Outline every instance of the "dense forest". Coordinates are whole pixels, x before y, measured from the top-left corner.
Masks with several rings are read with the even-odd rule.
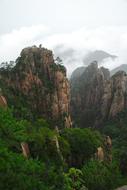
[[[0,162],[0,189],[10,190],[11,189],[23,189],[27,190],[31,189],[54,190],[75,190],[83,190],[87,189],[94,190],[100,189],[102,190],[113,189],[121,185],[125,185],[127,178],[127,169],[126,165],[127,161],[127,156],[126,154],[127,148],[126,137],[127,139],[126,126],[126,119],[123,114],[120,122],[118,117],[114,122],[107,123],[102,133],[92,129],[87,128],[83,129],[78,128],[64,129],[59,132],[50,128],[50,125],[42,118],[32,123],[26,120],[17,120],[14,118],[10,109],[2,109],[1,107],[0,112]],[[112,150],[113,158],[112,162],[107,161],[109,160],[100,161],[96,158],[95,154],[97,147],[101,146],[104,147],[104,135],[107,134],[111,136],[113,140],[113,146]],[[29,146],[29,151],[26,156],[22,155],[21,144],[27,142]]]

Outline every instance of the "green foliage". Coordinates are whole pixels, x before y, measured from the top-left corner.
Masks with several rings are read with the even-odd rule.
[[[67,184],[65,180],[65,178],[61,170],[57,171],[59,170],[54,166],[47,167],[44,163],[41,162],[31,158],[32,159],[26,160],[22,155],[14,153],[13,153],[6,149],[7,148],[0,147],[0,189],[8,190],[12,189],[17,190],[23,190],[21,189],[28,190],[32,190],[36,189],[41,190],[59,190],[59,189],[63,190],[67,190]]]
[[[68,190],[67,186],[62,168],[57,166],[59,158],[56,147],[53,140],[54,140],[55,132],[47,128],[47,122],[42,119],[38,121],[34,127],[29,122],[24,120],[18,121],[14,119],[10,110],[6,109],[0,109],[0,189],[10,190],[11,189],[18,190],[23,189],[30,190],[34,189],[43,190]],[[31,156],[31,158],[27,159],[23,157],[20,142],[27,141],[29,145]],[[55,164],[55,158],[57,164]]]
[[[22,141],[26,141],[27,140],[26,129],[26,128],[23,121],[21,121],[19,122],[14,119],[10,110],[8,109],[4,109],[0,108],[0,138],[6,145],[8,147],[12,149],[16,149],[18,152],[20,149],[20,144]]]
[[[127,175],[127,158],[126,154],[127,150],[127,109],[119,114],[113,119],[107,122],[104,127],[103,127],[101,131],[105,134],[110,136],[112,138],[113,148],[113,157],[116,159],[120,166],[122,173]]]
[[[113,163],[114,164],[109,164],[107,165],[101,162],[95,161],[89,161],[82,169],[83,174],[83,178],[85,182],[85,185],[89,188],[87,189],[94,190],[99,190],[97,189],[106,190],[110,190],[114,189],[122,184],[123,184],[122,178],[121,174],[117,165]]]
[[[37,161],[31,160],[33,159],[27,160],[24,159],[23,156],[10,152],[6,149],[4,148],[0,148],[0,189],[9,190],[9,189],[20,190],[24,189],[28,190],[35,189],[41,189],[48,190],[48,188],[41,179],[44,177],[45,167],[45,166]]]
[[[81,170],[73,168],[70,168],[68,173],[66,175],[65,173],[65,178],[68,185],[68,190],[74,190],[72,189],[79,190],[87,190],[87,189],[84,185],[85,183],[82,178],[83,176],[83,174]]]
[[[64,158],[66,158],[70,156],[70,145],[68,141],[64,138],[62,136],[58,136],[59,146],[60,144],[60,150]]]
[[[77,167],[81,167],[83,163],[88,160],[93,156],[96,151],[97,147],[98,147],[102,144],[102,140],[101,135],[97,132],[93,131],[90,129],[82,129],[77,128],[73,129],[66,129],[62,131],[62,137],[64,137],[68,142],[70,146],[70,155],[68,159],[67,157],[68,163],[69,161],[71,165]]]
[[[34,126],[35,124],[36,128],[40,129],[39,128],[45,127],[48,128],[50,127],[49,124],[45,119],[41,118],[39,119],[38,119],[34,122]]]
[[[18,120],[14,118],[11,109],[4,109],[0,108],[0,189],[10,190],[11,189],[18,190],[22,189],[27,190],[75,190],[87,190],[87,188],[91,190],[99,190],[97,189],[106,190],[111,190],[121,185],[126,185],[126,165],[127,157],[124,153],[124,156],[119,158],[115,163],[108,164],[100,162],[94,160],[94,155],[96,151],[97,147],[102,146],[103,142],[103,139],[99,132],[95,131],[91,129],[81,129],[77,128],[60,130],[60,134],[51,128],[48,122],[41,118],[33,122],[32,123],[26,120]],[[126,130],[126,126],[124,126],[120,136],[118,135],[118,131],[113,130],[113,136],[114,140],[113,143],[115,142],[115,138],[123,138],[122,144],[123,142],[126,150],[126,134],[122,135]],[[30,156],[27,160],[22,154],[21,142],[27,142],[30,150]],[[119,141],[116,147],[114,145],[114,150],[119,150],[121,145]],[[118,169],[120,164],[121,171]],[[121,173],[122,170],[124,177]],[[108,134],[108,131],[105,133]]]
[[[63,62],[62,61],[58,56],[55,60],[55,64],[53,64],[50,66],[53,71],[60,71],[64,73],[66,73],[66,70],[64,66],[63,67]]]
[[[41,128],[33,132],[29,135],[29,142],[28,140],[32,154],[33,157],[44,161],[49,163],[47,164],[49,164],[56,161],[58,165],[59,161],[59,159],[60,159],[57,151],[55,139],[55,133],[49,129],[45,127],[44,127],[42,128]]]

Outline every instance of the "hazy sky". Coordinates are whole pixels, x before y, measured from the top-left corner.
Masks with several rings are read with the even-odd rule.
[[[76,67],[76,65],[82,65],[82,61],[83,57],[87,52],[92,50],[101,49],[113,54],[119,56],[118,60],[114,63],[110,62],[105,65],[112,69],[115,65],[119,65],[121,63],[127,63],[127,0],[0,0],[0,25],[1,23],[0,32],[0,62],[7,60],[8,61],[14,59],[18,56],[20,52],[23,47],[35,44],[42,44],[47,47],[55,50],[56,54],[61,53],[67,53],[68,57],[64,60],[66,65],[69,65],[69,60],[71,64],[67,67],[71,70],[72,66]],[[57,53],[58,47],[61,47]],[[74,63],[71,62],[71,57]]]

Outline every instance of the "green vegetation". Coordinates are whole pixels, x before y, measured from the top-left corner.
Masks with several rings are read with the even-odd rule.
[[[113,148],[113,155],[115,159],[116,159],[120,166],[122,172],[126,177],[127,175],[127,109],[119,114],[113,119],[112,120],[107,122],[101,131],[103,133],[110,136],[112,138]]]
[[[63,71],[61,72],[66,73],[66,70],[64,66],[63,67],[63,62],[62,61],[58,56],[55,60],[55,64],[53,64],[49,67],[51,67],[53,71]]]
[[[4,109],[0,108],[0,189],[8,190],[12,189],[17,190],[32,190],[36,189],[41,190],[97,190],[99,189],[104,190],[111,190],[115,188],[120,185],[126,184],[126,172],[122,170],[122,167],[119,167],[118,161],[111,163],[101,162],[96,160],[94,155],[96,151],[98,146],[103,146],[103,136],[98,132],[94,130],[90,129],[81,129],[77,128],[71,129],[62,129],[59,133],[53,129],[50,128],[50,124],[43,119],[39,119],[32,123],[26,120],[16,120],[13,115],[11,109]],[[30,152],[27,158],[23,156],[21,144],[23,142],[27,142]],[[115,135],[115,132],[112,134]]]
[[[119,166],[114,163],[108,164],[96,161],[97,160],[94,160],[90,161],[82,168],[83,178],[88,189],[93,190],[99,190],[97,189],[105,190],[114,189],[123,184],[124,184],[125,181],[123,180],[120,172],[118,167]]]
[[[101,146],[102,144],[102,139],[99,133],[97,132],[95,132],[89,129],[83,129],[76,128],[72,129],[65,129],[62,134],[65,140],[66,139],[70,146],[70,154],[68,160],[69,160],[72,167],[75,166],[73,167],[81,168],[83,164],[87,161],[93,156],[97,149],[97,147]]]

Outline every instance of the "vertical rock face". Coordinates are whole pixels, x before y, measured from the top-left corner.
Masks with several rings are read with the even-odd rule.
[[[0,107],[5,107],[3,108],[7,107],[7,102],[4,96],[0,95]]]
[[[5,108],[7,107],[7,103],[6,99],[3,95],[3,93],[1,89],[0,90],[0,107]]]
[[[113,97],[111,106],[109,114],[109,116],[114,116],[119,112],[121,112],[125,107],[126,109],[127,103],[126,105],[127,101],[126,97],[127,95],[127,76],[125,72],[123,71],[121,71],[117,73],[112,77],[111,81],[112,87],[112,93]]]
[[[100,119],[101,114],[100,112],[101,100],[104,93],[105,82],[109,76],[109,71],[105,70],[107,69],[101,68],[99,70],[97,62],[93,62],[92,64],[87,67],[82,75],[77,79],[76,83],[72,82],[71,83],[71,103],[72,117],[73,115],[74,119],[77,114],[79,124],[83,127],[91,126]]]
[[[95,157],[98,161],[103,162],[101,161],[105,161],[109,163],[112,162],[112,141],[110,137],[109,136],[105,136],[104,141],[103,149],[102,147],[98,147],[97,150],[96,154],[95,152]]]
[[[21,109],[20,106],[22,106],[24,110],[28,113],[30,117],[42,117],[52,121],[54,121],[54,125],[59,125],[59,122],[61,119],[63,121],[63,125],[66,125],[66,127],[71,127],[71,120],[69,115],[70,103],[70,92],[69,83],[66,77],[66,69],[60,64],[56,64],[54,60],[52,51],[48,50],[44,48],[34,46],[32,47],[26,48],[22,50],[21,55],[17,60],[15,67],[9,70],[1,70],[0,73],[1,77],[0,82],[3,89],[4,93],[8,100],[10,104],[14,105],[17,110],[17,114],[20,118],[20,113],[19,109]],[[6,84],[6,90],[4,87]],[[60,125],[62,125],[61,121]]]
[[[126,108],[127,108],[127,98],[126,100],[127,92],[127,76],[125,72],[124,71],[120,71],[111,77],[109,81],[106,81],[104,89],[104,94],[102,98],[102,103],[101,110],[103,117],[109,116],[108,117],[108,118],[113,117],[115,116]]]
[[[101,122],[102,122],[106,119],[108,119],[115,116],[120,112],[127,108],[127,99],[126,101],[127,93],[127,76],[125,72],[124,71],[120,71],[110,78],[110,74],[108,70],[102,67],[103,68],[98,68],[97,62],[94,62],[88,66],[80,77],[79,76],[75,82],[75,80],[71,81],[71,104],[72,116],[74,119],[77,114],[78,119],[76,122],[82,127],[86,127],[99,126]]]
[[[126,185],[121,187],[120,187],[114,190],[127,190],[127,186]]]
[[[30,152],[29,147],[27,143],[22,142],[21,144],[22,152],[23,156],[26,158],[28,158],[30,156]]]
[[[97,150],[96,155],[95,153],[95,157],[98,161],[103,162],[104,160],[104,151],[102,147],[98,147]]]

